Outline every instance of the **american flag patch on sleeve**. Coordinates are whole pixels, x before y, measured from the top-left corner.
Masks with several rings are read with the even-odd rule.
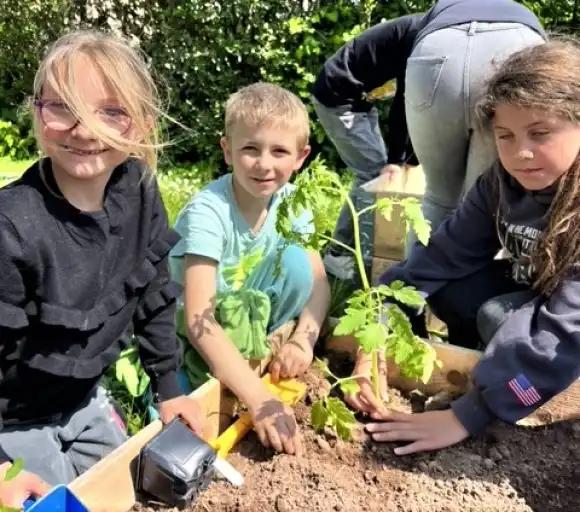
[[[527,406],[533,405],[541,400],[541,396],[536,389],[523,374],[519,374],[514,378],[507,382],[509,388],[515,395],[518,400],[523,404]]]

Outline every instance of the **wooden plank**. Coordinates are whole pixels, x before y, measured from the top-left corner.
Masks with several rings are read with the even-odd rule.
[[[372,257],[371,276],[371,281],[372,285],[377,284],[380,277],[385,271],[393,265],[400,262],[398,260],[381,258],[377,257]]]
[[[435,368],[428,384],[403,377],[397,365],[392,361],[388,360],[388,376],[390,384],[404,391],[419,390],[427,394],[435,394],[442,391],[447,391],[459,393],[469,390],[472,385],[470,374],[481,355],[481,352],[443,343],[432,342],[437,354],[437,358],[442,362],[441,368]],[[333,336],[327,340],[326,349],[331,351],[348,352],[353,358],[357,350],[357,344],[352,336]]]
[[[406,235],[404,224],[401,214],[402,208],[395,206],[390,220],[385,219],[380,213],[375,212],[373,243],[373,256],[379,258],[398,261],[404,259],[404,251]],[[386,197],[414,197],[422,200],[425,188],[425,178],[421,166],[409,168],[406,172],[395,175],[389,183],[384,174],[362,186],[365,191],[376,194],[377,198]]]
[[[136,499],[134,488],[132,469],[142,448],[162,429],[162,422],[158,420],[150,424],[73,481],[68,487],[85,505],[92,512],[126,512],[134,506]],[[237,398],[216,379],[212,378],[188,396],[198,404],[204,416],[202,438],[208,441],[217,437],[229,424],[237,406]],[[277,348],[287,341],[294,330],[295,322],[291,321],[285,324],[269,336],[272,346]],[[264,373],[269,362],[269,358],[262,360],[255,360],[248,362],[254,371],[260,375]]]
[[[473,369],[482,356],[482,352],[444,343],[432,342],[438,357],[442,364],[441,368],[435,368],[431,380],[426,384],[401,376],[398,368],[392,361],[388,361],[388,373],[390,385],[405,391],[418,390],[430,395],[445,391],[455,394],[464,393],[473,387],[473,382],[471,377]],[[517,424],[531,426],[544,425],[560,421],[580,419],[580,378],[567,389],[553,398],[529,416],[519,421]],[[333,336],[326,341],[326,350],[333,351],[346,352],[354,356],[358,347],[352,336]]]

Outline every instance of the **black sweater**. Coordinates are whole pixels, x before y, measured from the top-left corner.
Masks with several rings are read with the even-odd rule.
[[[179,286],[169,281],[167,254],[179,237],[168,226],[167,218],[155,180],[145,176],[138,161],[129,160],[114,170],[106,189],[103,211],[96,215],[83,213],[62,198],[52,174],[49,160],[43,160],[46,182],[41,179],[39,163],[34,164],[19,180],[0,190],[0,414],[5,425],[57,420],[80,405],[134,335],[138,337],[144,368],[151,377],[155,400],[161,401],[180,395],[176,374],[180,361],[180,352],[174,329],[175,298],[180,292]]]

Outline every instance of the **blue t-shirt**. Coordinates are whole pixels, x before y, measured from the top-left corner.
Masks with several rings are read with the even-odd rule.
[[[242,256],[254,254],[258,251],[262,251],[262,262],[275,253],[283,243],[282,237],[276,230],[276,217],[279,204],[295,187],[288,183],[274,194],[271,199],[266,220],[258,232],[254,233],[241,213],[234,196],[232,185],[232,174],[227,174],[212,182],[198,193],[179,214],[174,229],[181,235],[181,239],[170,252],[172,277],[175,281],[183,283],[183,257],[188,254],[202,256],[215,260],[218,264],[216,289],[219,294],[232,290],[223,277],[223,269],[236,266]],[[293,230],[304,233],[312,231],[311,214],[307,212],[296,219],[292,219]],[[253,272],[260,273],[259,263]]]

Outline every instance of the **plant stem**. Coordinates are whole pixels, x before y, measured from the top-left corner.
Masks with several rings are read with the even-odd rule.
[[[323,234],[319,236],[323,239],[328,241],[333,244],[341,247],[349,252],[353,254],[355,254],[355,250],[349,246],[333,238]]]
[[[348,195],[346,198],[346,202],[351,212],[353,222],[353,226],[355,249],[355,256],[363,288],[366,290],[370,289],[370,285],[367,277],[362,253],[360,237],[359,218],[360,213],[366,211],[364,210],[370,211],[371,208],[367,208],[358,213],[357,212],[351,199]],[[380,392],[379,369],[378,359],[379,355],[377,350],[374,350],[371,355],[372,359],[371,378],[374,393],[377,399],[381,400]]]
[[[378,207],[377,206],[376,204],[372,204],[372,205],[366,207],[360,210],[357,214],[357,215],[360,219],[361,216],[374,210]]]
[[[361,246],[360,235],[359,220],[357,212],[350,196],[346,196],[345,199],[348,206],[351,212],[351,216],[353,221],[353,231],[355,248],[354,249],[354,254],[362,284],[364,290],[368,290],[370,287],[364,264]]]
[[[380,395],[379,369],[378,360],[379,354],[376,349],[372,354],[372,362],[371,379],[373,388],[374,396],[381,400],[383,399]]]

